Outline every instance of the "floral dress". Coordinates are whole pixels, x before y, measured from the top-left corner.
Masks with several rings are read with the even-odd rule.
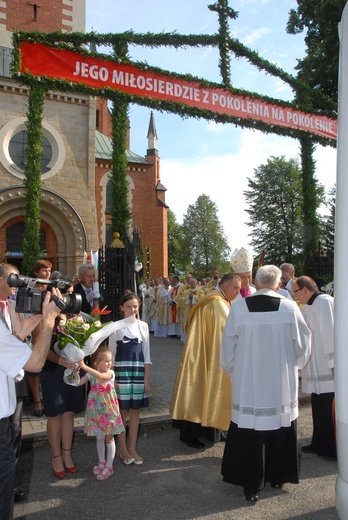
[[[118,400],[114,386],[115,382],[115,374],[111,369],[112,377],[109,381],[102,381],[96,378],[92,374],[87,374],[90,381],[90,386],[85,413],[84,428],[85,433],[89,436],[110,435],[119,434],[124,432],[124,428],[119,408]]]

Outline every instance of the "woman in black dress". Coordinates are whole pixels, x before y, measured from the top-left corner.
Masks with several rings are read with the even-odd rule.
[[[85,390],[84,385],[78,388],[66,384],[63,379],[65,368],[73,369],[75,365],[54,352],[53,346],[57,339],[56,334],[53,334],[51,348],[49,351],[45,365],[40,375],[41,379],[41,386],[44,406],[47,419],[47,433],[52,453],[51,461],[52,465],[53,473],[56,478],[64,478],[67,473],[76,473],[77,469],[72,459],[72,447],[74,424],[74,413],[78,413],[84,411],[85,398]],[[59,315],[56,319],[55,331],[57,326],[62,318],[69,319],[72,315]]]

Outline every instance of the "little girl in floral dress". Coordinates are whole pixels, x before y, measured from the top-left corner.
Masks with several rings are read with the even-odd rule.
[[[99,462],[93,469],[93,473],[97,480],[106,480],[114,473],[113,464],[116,453],[116,448],[114,435],[124,433],[124,428],[122,418],[120,413],[118,400],[115,389],[115,373],[111,368],[113,364],[113,354],[107,345],[101,345],[92,356],[91,361],[92,367],[86,365],[82,359],[78,366],[87,372],[81,379],[78,386],[85,384],[89,380],[90,386],[85,413],[85,421],[84,430],[87,436],[96,436],[97,451]]]

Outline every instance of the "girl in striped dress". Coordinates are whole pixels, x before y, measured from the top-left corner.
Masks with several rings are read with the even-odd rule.
[[[115,370],[117,385],[117,392],[121,414],[125,425],[128,413],[129,413],[129,445],[127,446],[125,433],[119,434],[120,456],[123,462],[128,465],[133,463],[139,465],[143,463],[143,459],[137,452],[136,448],[139,423],[139,413],[141,408],[148,407],[149,381],[150,352],[149,329],[148,324],[141,320],[137,319],[140,301],[136,294],[128,291],[121,297],[120,308],[128,322],[125,327],[116,332],[109,337],[109,347],[115,354]]]

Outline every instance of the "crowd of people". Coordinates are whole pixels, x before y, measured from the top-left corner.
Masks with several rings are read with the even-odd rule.
[[[205,449],[204,439],[226,441],[221,470],[224,481],[242,487],[247,501],[258,502],[260,491],[268,484],[279,490],[286,483],[299,483],[299,475],[297,445],[298,391],[301,378],[302,392],[311,394],[313,432],[310,444],[301,448],[304,453],[316,454],[330,460],[337,460],[333,407],[334,401],[334,298],[320,292],[314,280],[306,276],[296,278],[294,266],[286,262],[280,266],[268,265],[257,268],[253,285],[251,281],[253,265],[252,255],[244,248],[233,252],[231,259],[232,272],[222,277],[212,290],[208,291],[190,312],[187,336],[177,374],[170,408],[173,424],[180,429],[180,439],[192,448]]]
[[[2,335],[0,365],[0,520],[11,520],[13,516],[13,504],[25,496],[17,479],[19,475],[23,401],[31,389],[37,389],[38,395],[31,394],[35,404],[40,403],[42,394],[43,408],[34,408],[33,413],[40,418],[45,413],[47,420],[47,435],[51,450],[51,468],[55,478],[64,479],[67,473],[76,474],[78,469],[73,460],[74,413],[85,411],[85,423],[84,430],[87,435],[96,437],[97,462],[91,471],[97,480],[106,480],[113,475],[113,464],[116,452],[115,435],[119,437],[120,457],[124,464],[143,465],[143,459],[137,451],[137,441],[140,409],[148,406],[150,388],[149,384],[150,348],[148,324],[138,319],[140,301],[138,296],[127,290],[120,302],[120,308],[125,318],[105,342],[98,346],[89,360],[85,358],[77,362],[57,353],[55,345],[59,338],[62,323],[77,316],[83,325],[87,325],[94,309],[98,308],[100,295],[97,288],[95,268],[89,264],[82,264],[78,271],[78,279],[74,285],[67,282],[65,290],[54,287],[42,294],[42,308],[40,312],[26,314],[16,311],[16,289],[8,284],[8,276],[20,273],[12,264],[0,264],[0,331]],[[52,273],[52,264],[47,260],[41,259],[34,266],[33,277],[38,279],[34,289],[39,293],[47,288],[47,283],[52,277],[64,279],[59,272]],[[64,314],[64,301],[71,292],[80,295],[81,311],[77,314]],[[67,384],[64,374],[67,368],[78,376],[72,384]],[[127,420],[129,423],[129,436],[126,437]],[[28,375],[36,380],[30,384]],[[25,381],[24,390],[20,388]]]
[[[20,314],[15,312],[15,289],[7,283],[9,274],[18,274],[18,269],[10,264],[0,264],[0,329],[2,336],[2,354],[0,361],[0,520],[11,519],[14,501],[24,496],[16,478],[21,442],[21,423],[24,397],[31,388],[35,416],[47,415],[47,437],[51,448],[51,465],[54,478],[63,479],[67,473],[75,474],[79,471],[73,460],[74,413],[85,411],[85,433],[96,438],[97,460],[91,471],[97,480],[105,480],[112,476],[116,451],[115,434],[118,440],[121,461],[126,465],[142,465],[144,460],[137,450],[140,409],[149,406],[150,331],[156,337],[178,337],[185,341],[171,400],[170,413],[181,440],[193,449],[205,449],[205,440],[225,442],[221,473],[224,481],[242,487],[247,500],[255,502],[266,483],[279,490],[285,483],[298,483],[297,433],[299,370],[302,378],[302,390],[311,395],[313,434],[310,444],[301,448],[305,452],[336,460],[335,430],[332,415],[334,396],[334,370],[333,297],[320,292],[314,281],[307,276],[295,277],[295,268],[289,263],[259,267],[252,283],[253,255],[242,247],[231,255],[231,271],[221,277],[217,269],[212,270],[211,277],[198,280],[190,272],[181,281],[177,275],[145,281],[139,286],[139,296],[129,290],[121,297],[120,308],[124,317],[118,329],[103,342],[88,360],[70,361],[57,353],[54,347],[64,315],[61,308],[45,294],[40,314]],[[61,292],[53,286],[52,293],[63,301],[65,292],[79,294],[82,301],[81,316],[88,317],[100,304],[95,268],[90,263],[79,266],[76,282]],[[61,276],[46,259],[40,259],[33,267],[33,276],[40,279],[39,290],[45,290],[44,281]],[[73,385],[67,384],[63,376],[67,368],[80,376]]]
[[[148,323],[151,332],[157,337],[179,337],[185,342],[193,310],[200,300],[219,285],[221,279],[219,269],[213,268],[211,272],[211,277],[206,277],[199,279],[195,278],[194,273],[190,272],[183,276],[181,282],[178,276],[171,274],[167,277],[159,277],[149,280],[145,280],[139,287],[139,293],[142,300],[142,320]],[[251,284],[252,272],[252,258],[251,253],[242,247],[231,261],[233,265],[233,272],[239,274],[241,278],[241,287],[239,296],[252,294],[254,289]]]

